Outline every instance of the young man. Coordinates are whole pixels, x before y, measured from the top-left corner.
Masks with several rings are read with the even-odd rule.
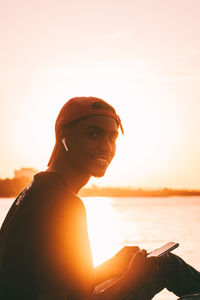
[[[200,289],[200,276],[198,272],[186,264],[178,257],[171,254],[162,258],[147,258],[145,250],[140,251],[138,247],[125,247],[111,259],[95,269],[93,265],[87,230],[86,214],[84,206],[77,193],[88,181],[91,176],[102,177],[115,154],[117,137],[119,128],[123,131],[120,119],[112,106],[99,98],[87,97],[70,99],[62,108],[57,118],[55,126],[56,142],[46,171],[37,174],[32,182],[17,198],[11,208],[2,226],[0,234],[0,299],[7,300],[82,300],[145,300],[150,299],[161,290],[166,287],[179,296],[196,291]],[[116,278],[103,289],[94,289],[99,284],[113,278]]]

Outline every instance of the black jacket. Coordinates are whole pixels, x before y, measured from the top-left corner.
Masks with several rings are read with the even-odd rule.
[[[72,193],[62,178],[57,173],[42,172],[35,175],[33,182],[17,197],[7,215],[0,231],[0,299],[5,299],[36,300],[42,295],[55,295],[55,299],[62,300],[80,299],[84,296],[89,295],[93,288],[94,276],[94,272],[87,230],[87,225],[85,208],[80,198]]]

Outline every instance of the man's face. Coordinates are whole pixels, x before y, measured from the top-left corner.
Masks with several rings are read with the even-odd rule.
[[[68,149],[69,147],[68,156],[69,158],[76,168],[80,169],[80,172],[86,174],[90,176],[100,177],[104,175],[106,170],[109,165],[115,154],[116,148],[116,141],[118,134],[118,127],[115,120],[110,117],[102,115],[94,115],[79,121],[73,125],[70,131],[70,138],[69,143],[67,139]]]

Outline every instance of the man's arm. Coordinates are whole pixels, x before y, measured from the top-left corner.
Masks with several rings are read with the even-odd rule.
[[[157,263],[156,265],[157,258],[146,258],[146,252],[147,251],[143,250],[136,253],[133,257],[131,261],[128,270],[120,278],[110,285],[98,293],[94,293],[88,297],[82,299],[84,300],[122,300],[127,295],[131,292],[146,280],[150,276],[157,271]]]
[[[87,229],[86,216],[84,207],[81,201],[77,199],[66,199],[66,202],[62,201],[58,198],[56,198],[52,201],[48,200],[48,207],[46,204],[37,211],[36,216],[32,218],[33,222],[33,243],[32,247],[34,250],[33,263],[34,272],[38,287],[43,293],[48,294],[58,293],[73,298],[73,297],[78,299],[91,293],[94,285],[94,271],[90,247],[88,238]]]

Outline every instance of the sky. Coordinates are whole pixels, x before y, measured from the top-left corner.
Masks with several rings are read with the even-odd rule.
[[[54,144],[54,126],[56,117],[63,104],[70,98],[76,96],[94,96],[102,98],[114,106],[121,118],[125,133],[124,137],[120,135],[117,144],[117,154],[103,179],[91,179],[91,184],[102,186],[115,186],[161,188],[165,187],[174,188],[200,189],[200,26],[200,0],[105,0],[98,1],[38,0],[31,1],[25,0],[5,0],[0,2],[0,139],[0,178],[13,177],[13,171],[22,167],[33,167],[44,171]]]

